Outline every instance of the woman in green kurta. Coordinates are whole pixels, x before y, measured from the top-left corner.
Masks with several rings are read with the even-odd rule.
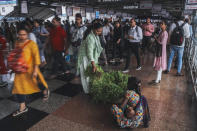
[[[77,70],[77,74],[79,74],[80,73],[83,89],[86,94],[89,93],[89,78],[84,75],[85,69],[86,71],[87,66],[91,64],[93,68],[93,72],[94,72],[98,69],[96,69],[96,64],[98,64],[98,58],[99,58],[103,48],[101,46],[99,36],[102,32],[102,27],[103,27],[101,23],[97,22],[98,23],[93,23],[91,29],[87,30],[86,34],[84,35],[84,39],[80,47],[79,53],[78,56]]]

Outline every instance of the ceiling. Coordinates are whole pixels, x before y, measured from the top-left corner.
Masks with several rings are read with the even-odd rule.
[[[28,4],[29,12],[31,12],[27,15],[30,17],[37,18],[47,18],[55,14],[54,13],[50,8],[54,8],[55,6],[66,5],[70,5],[86,7],[92,7],[104,9],[112,9],[116,11],[121,11],[137,15],[138,16],[151,16],[152,14],[152,10],[142,9],[123,9],[123,6],[136,5],[140,6],[139,5],[140,1],[145,1],[143,0],[119,0],[121,1],[115,0],[118,2],[103,2],[103,0],[28,0]],[[152,0],[153,2],[153,4],[160,4],[162,5],[162,9],[166,9],[172,16],[179,16],[181,15],[184,8],[185,0]],[[17,8],[11,13],[7,16],[24,16],[19,13],[19,7],[15,7]],[[100,1],[102,2],[97,2]],[[17,0],[19,1],[21,0]]]

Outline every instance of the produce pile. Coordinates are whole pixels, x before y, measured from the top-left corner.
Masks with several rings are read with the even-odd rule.
[[[104,72],[102,68],[99,66],[97,66],[97,71],[94,73],[93,73],[91,64],[90,66],[88,66],[85,72],[85,76],[90,78],[90,94],[95,102],[112,103],[120,99],[124,94],[127,89],[128,79],[129,76],[119,71]]]

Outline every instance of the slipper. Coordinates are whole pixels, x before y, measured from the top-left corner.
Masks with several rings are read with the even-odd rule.
[[[49,99],[50,93],[49,89],[47,89],[47,93],[46,94],[45,93],[43,97],[43,101],[47,101]]]
[[[16,110],[12,115],[14,117],[15,117],[24,113],[28,111],[28,110],[27,106],[23,111],[20,111],[20,109]]]

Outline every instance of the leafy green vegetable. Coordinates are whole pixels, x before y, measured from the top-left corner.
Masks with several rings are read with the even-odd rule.
[[[85,72],[86,77],[90,77],[90,93],[94,101],[97,102],[112,103],[117,100],[121,98],[124,94],[127,88],[128,78],[129,76],[119,71],[105,72],[104,72],[100,66],[97,66],[97,72],[93,73],[92,71],[92,67],[90,66],[89,65]]]

